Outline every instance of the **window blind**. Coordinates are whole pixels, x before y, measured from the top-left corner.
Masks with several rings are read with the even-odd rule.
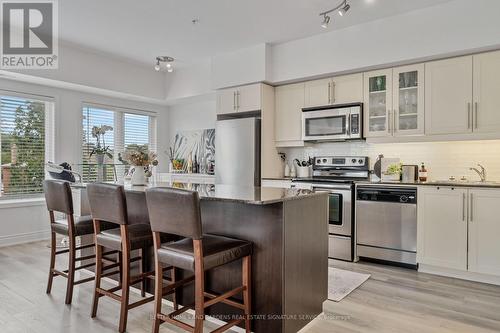
[[[0,198],[20,198],[39,195],[43,192],[42,183],[45,177],[45,163],[50,157],[53,151],[52,147],[53,143],[50,138],[51,130],[53,103],[13,96],[0,96],[0,131],[1,153],[0,159],[1,171],[1,185]]]
[[[82,171],[83,182],[92,182],[98,179],[98,172],[96,156],[90,157],[90,154],[96,146],[96,139],[92,135],[92,128],[95,126],[99,127],[106,125],[113,127],[113,131],[108,131],[105,135],[105,144],[110,147],[110,152],[113,158],[106,157],[104,161],[106,166],[104,171],[106,180],[113,180],[115,171],[118,179],[122,179],[128,168],[121,165],[118,159],[118,154],[128,149],[135,149],[156,150],[155,128],[153,132],[152,126],[156,126],[155,116],[136,113],[132,113],[118,108],[102,108],[94,106],[83,106],[83,122]]]

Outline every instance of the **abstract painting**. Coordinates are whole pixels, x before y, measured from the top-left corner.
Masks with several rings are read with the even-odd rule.
[[[206,168],[209,163],[215,163],[215,129],[201,129],[203,130],[184,131],[178,132],[171,143],[171,147],[174,152],[174,158],[187,161],[190,155],[193,160],[197,157],[197,161],[201,166],[201,171],[206,172]],[[187,167],[187,163],[184,163],[184,172]]]

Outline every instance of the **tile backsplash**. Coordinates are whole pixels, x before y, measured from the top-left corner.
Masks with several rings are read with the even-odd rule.
[[[303,159],[308,157],[325,155],[370,156],[370,168],[372,168],[379,154],[389,158],[399,157],[403,164],[419,164],[424,162],[429,172],[430,180],[444,180],[452,176],[459,178],[463,175],[472,180],[479,180],[478,174],[468,169],[479,163],[486,167],[488,180],[493,181],[500,181],[500,140],[490,140],[486,141],[429,142],[421,143],[373,143],[359,142],[319,143],[305,148],[283,148],[279,151],[286,153],[289,164],[295,158]]]

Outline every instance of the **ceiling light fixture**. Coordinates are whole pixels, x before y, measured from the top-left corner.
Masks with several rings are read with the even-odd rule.
[[[330,22],[331,18],[326,13],[324,16],[324,19],[321,25],[321,27],[326,29],[326,27],[327,29]]]
[[[339,16],[344,16],[350,8],[350,6],[347,2],[347,0],[343,0],[343,1],[333,8],[327,11],[320,13],[319,16],[323,16],[323,22],[321,23],[321,27],[326,28],[328,27],[330,22],[331,18],[328,14],[333,13],[331,12],[338,11]]]
[[[173,73],[173,66],[172,64],[174,60],[174,58],[167,56],[157,56],[156,58],[156,62],[154,67],[155,71],[161,71],[162,67],[162,63],[166,63],[165,67],[167,68],[167,72],[171,73],[172,71]]]
[[[339,15],[342,16],[350,9],[350,5],[346,3],[343,7],[338,10]]]

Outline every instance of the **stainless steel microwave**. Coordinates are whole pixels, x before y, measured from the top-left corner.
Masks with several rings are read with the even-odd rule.
[[[313,108],[303,109],[302,116],[302,136],[304,141],[331,141],[340,140],[363,139],[362,126],[362,104],[353,104],[351,105],[331,106],[319,108]]]

